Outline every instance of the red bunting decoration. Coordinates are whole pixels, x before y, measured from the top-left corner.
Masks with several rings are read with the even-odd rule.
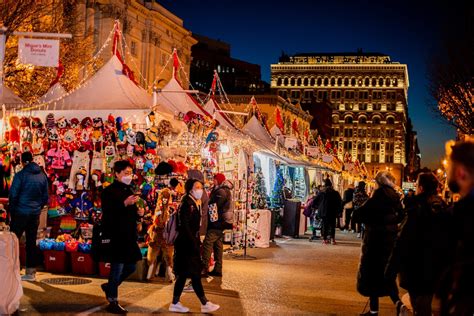
[[[275,118],[276,126],[282,131],[280,132],[284,133],[284,123],[279,108],[277,108],[276,111],[276,120]]]

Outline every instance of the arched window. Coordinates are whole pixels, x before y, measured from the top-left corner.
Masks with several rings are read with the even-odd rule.
[[[295,78],[291,78],[290,81],[290,85],[293,86],[295,85]]]
[[[287,86],[289,82],[288,78],[284,78],[283,81],[283,85],[286,86]]]
[[[279,78],[277,80],[277,86],[281,86],[282,84],[282,80],[283,79]]]
[[[339,117],[336,115],[332,117],[332,122],[336,124],[339,123]]]
[[[388,117],[386,121],[386,122],[388,125],[392,125],[396,122],[395,121],[393,117]]]
[[[379,86],[383,86],[384,81],[383,78],[379,78]]]
[[[351,86],[355,86],[356,84],[356,79],[355,78],[351,78]]]
[[[344,86],[349,86],[349,79],[348,78],[344,78]]]
[[[372,118],[372,123],[375,124],[380,124],[380,117],[377,116]]]
[[[399,86],[398,85],[398,79],[396,78],[395,77],[392,81],[392,85],[395,87]]]
[[[372,86],[376,86],[376,79],[374,78],[372,78],[371,84]]]
[[[303,80],[303,84],[304,86],[308,86],[308,78],[304,78]]]
[[[321,78],[317,78],[316,84],[317,86],[321,86],[322,84],[322,79]]]
[[[385,83],[385,84],[388,88],[390,85],[390,79],[388,78],[386,78]]]
[[[315,84],[315,78],[311,78],[310,81],[310,86],[314,86]]]
[[[328,78],[324,78],[324,86],[328,86],[329,81]]]
[[[335,86],[335,78],[333,78],[335,77],[331,78],[330,84],[331,86]]]
[[[342,78],[338,78],[337,81],[337,85],[340,86],[342,85]]]
[[[365,86],[369,86],[370,82],[370,79],[369,78],[365,78],[364,83]]]
[[[367,118],[364,116],[360,116],[358,119],[358,123],[361,124],[366,124],[367,122]]]
[[[345,119],[345,124],[353,124],[353,120],[352,116],[346,116]]]
[[[297,86],[301,86],[302,81],[301,78],[297,78],[297,83],[296,84]]]

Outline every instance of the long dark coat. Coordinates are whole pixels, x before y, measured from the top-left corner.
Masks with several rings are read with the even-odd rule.
[[[177,225],[178,235],[175,241],[174,271],[176,275],[183,275],[187,277],[200,276],[201,272],[200,242],[199,235],[201,216],[201,211],[193,198],[188,195],[185,195],[182,200],[178,213],[178,218]]]
[[[124,202],[133,192],[130,186],[118,181],[114,181],[111,185],[104,189],[101,196],[102,202],[102,227],[103,235],[110,238],[110,246],[98,256],[105,262],[124,263],[134,263],[143,258],[137,243],[137,221],[138,217],[137,212],[138,210],[136,205],[124,207]]]
[[[359,293],[365,296],[387,296],[396,289],[395,277],[386,281],[384,275],[385,269],[396,239],[398,230],[398,224],[402,219],[402,207],[399,196],[394,189],[388,186],[382,186],[374,191],[373,196],[362,206],[357,210],[356,217],[360,222],[365,224],[366,229],[364,235],[362,246],[362,251],[357,280],[357,289]]]

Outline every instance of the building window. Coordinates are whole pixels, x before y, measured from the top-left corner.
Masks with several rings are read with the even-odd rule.
[[[355,86],[356,84],[356,79],[355,78],[351,78],[351,86]]]
[[[373,91],[372,94],[372,98],[375,99],[379,100],[382,99],[382,92],[380,91]]]
[[[331,86],[335,86],[335,78],[331,78],[330,84]]]
[[[337,115],[332,117],[332,122],[335,124],[339,123],[339,118]]]
[[[392,91],[388,91],[390,92],[387,92],[387,99],[390,100],[395,100],[396,98],[396,92]]]
[[[392,85],[395,87],[399,86],[398,85],[398,79],[396,78],[395,77],[392,81]]]
[[[333,135],[334,137],[338,137],[340,136],[340,132],[339,128],[333,128]]]
[[[348,104],[345,104],[344,108],[346,109],[344,110],[352,111],[353,109],[353,104],[351,103],[347,103]]]
[[[361,124],[366,124],[367,122],[367,118],[365,116],[361,116],[360,118],[359,116],[358,123]]]
[[[312,94],[312,90],[305,90],[304,93],[304,99],[311,99]]]
[[[394,123],[394,118],[392,117],[388,117],[386,121],[387,124],[389,125],[393,125]]]
[[[387,78],[386,77],[385,84],[387,87],[390,86],[390,80],[391,79]]]
[[[343,147],[345,151],[351,151],[352,149],[352,141],[344,141]]]
[[[387,110],[390,111],[395,111],[396,109],[396,104],[394,103],[391,103],[387,104]]]
[[[354,91],[345,91],[344,96],[345,99],[354,99],[354,95],[355,95]]]
[[[372,106],[374,111],[380,111],[381,109],[381,104],[379,103],[374,103]]]
[[[353,124],[353,120],[352,116],[349,116],[345,117],[345,124]]]
[[[338,78],[337,81],[337,85],[340,86],[342,85],[342,78]]]
[[[368,91],[359,91],[359,99],[363,100],[367,100],[369,97]]]
[[[344,86],[349,86],[349,79],[348,78],[344,78]]]
[[[372,119],[372,123],[375,124],[380,124],[380,117],[375,117]]]
[[[379,78],[379,86],[383,86],[384,82],[383,78]]]
[[[370,79],[369,78],[365,78],[364,83],[365,86],[369,86],[370,82]]]
[[[375,163],[379,163],[379,155],[377,154],[373,154],[372,157],[371,162]]]
[[[378,81],[374,78],[372,78],[371,83],[371,85],[375,87],[377,82]]]
[[[322,82],[322,79],[321,78],[317,78],[316,84],[317,86],[321,86]]]
[[[327,100],[328,96],[328,91],[324,90],[319,90],[317,95],[319,100],[322,101]]]
[[[298,90],[292,90],[291,93],[291,98],[295,99],[299,99],[300,97],[300,91]]]
[[[394,150],[394,143],[389,143],[387,142],[385,146],[385,150],[389,152],[393,152]]]
[[[310,84],[308,85],[313,86],[315,85],[315,79],[313,78],[310,79]]]
[[[359,110],[364,111],[368,110],[367,109],[367,103],[360,103],[359,106]]]
[[[287,97],[287,90],[279,90],[279,93],[280,97],[284,98],[285,100]]]
[[[283,79],[279,78],[277,80],[277,86],[281,86],[282,84],[282,80]]]
[[[391,138],[395,137],[395,130],[391,129],[387,129],[389,130],[386,130],[386,136],[387,138]]]
[[[380,143],[376,142],[372,142],[371,147],[372,150],[375,151],[379,151],[380,149]]]
[[[358,132],[358,137],[366,137],[367,133],[366,134],[366,129],[359,129]]]
[[[328,86],[328,82],[329,82],[328,78],[324,78],[324,86]]]
[[[366,149],[366,143],[364,142],[360,142],[357,147],[358,147],[358,150],[361,151],[365,151]]]
[[[297,86],[301,86],[302,82],[301,78],[297,78],[297,83],[296,84]]]
[[[303,80],[303,84],[304,86],[308,86],[308,78],[304,78]]]
[[[295,85],[295,78],[291,78],[290,81],[290,85],[293,86]]]
[[[394,158],[393,155],[386,155],[385,157],[386,163],[392,163],[394,162]]]
[[[288,78],[284,78],[283,83],[284,86],[288,86],[289,81]]]
[[[345,128],[344,131],[344,137],[353,137],[353,129],[351,128]]]
[[[372,137],[375,138],[379,138],[381,134],[381,133],[380,129],[373,129],[372,132]]]
[[[357,157],[357,158],[359,162],[365,162],[365,153],[360,153],[362,154],[358,154]]]

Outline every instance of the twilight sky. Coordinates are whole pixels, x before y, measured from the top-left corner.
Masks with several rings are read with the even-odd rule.
[[[454,129],[441,121],[428,106],[433,102],[428,94],[426,69],[432,52],[437,50],[439,44],[441,23],[446,23],[446,12],[456,6],[456,1],[449,1],[450,7],[436,6],[436,1],[338,1],[300,0],[286,1],[264,0],[194,0],[190,1],[161,0],[157,1],[184,21],[185,27],[193,32],[230,43],[232,57],[261,65],[262,79],[269,82],[270,76],[270,64],[277,62],[282,50],[290,54],[301,52],[355,52],[359,47],[368,52],[380,52],[390,55],[393,61],[407,64],[410,84],[408,95],[409,114],[418,133],[418,139],[422,154],[422,166],[437,167],[444,154],[444,144],[446,140],[456,138]]]

